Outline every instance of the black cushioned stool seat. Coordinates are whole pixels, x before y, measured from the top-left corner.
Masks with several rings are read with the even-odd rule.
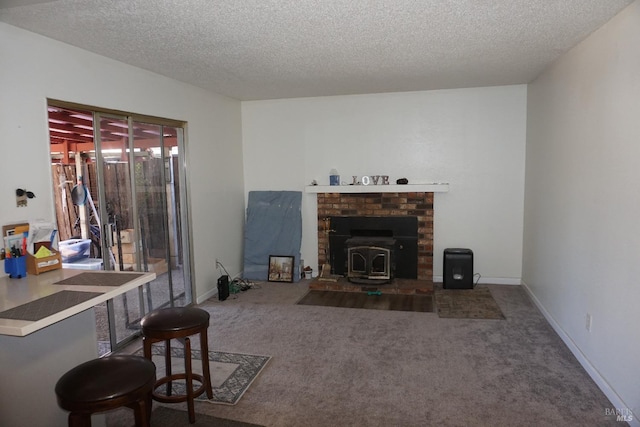
[[[213,396],[209,369],[207,332],[210,317],[207,311],[194,307],[174,307],[152,311],[141,320],[143,340],[144,356],[151,361],[152,355],[152,345],[157,342],[165,341],[165,359],[166,373],[164,377],[158,379],[154,388],[153,399],[166,403],[187,402],[190,423],[195,423],[194,398],[199,396],[205,392],[210,400]],[[172,374],[171,361],[171,347],[169,342],[173,339],[177,339],[184,343],[184,356],[185,372]],[[202,365],[202,375],[193,372],[191,358],[191,343],[189,337],[199,333]],[[180,379],[186,382],[186,394],[172,396],[172,381]],[[166,383],[166,394],[159,393],[156,389]],[[194,380],[201,384],[196,390],[193,386]]]
[[[91,414],[103,412],[125,406],[134,409],[135,425],[139,427],[149,427],[152,402],[151,396],[156,380],[156,367],[152,362],[140,356],[124,355],[115,355],[88,361],[70,370],[61,377],[56,384],[55,388],[58,404],[61,408],[70,412],[68,420],[70,427],[91,426]]]

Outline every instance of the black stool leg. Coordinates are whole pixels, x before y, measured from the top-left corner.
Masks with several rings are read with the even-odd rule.
[[[147,399],[136,402],[128,407],[134,410],[135,424],[136,426],[145,427],[150,427],[150,423],[151,405]]]
[[[170,378],[172,373],[171,362],[171,355],[170,340],[165,340],[165,366],[166,376]],[[172,382],[170,379],[167,383],[166,393],[167,397],[172,395]]]
[[[69,413],[68,422],[69,427],[91,427],[91,414],[73,413]]]
[[[153,360],[152,357],[152,349],[153,341],[151,338],[143,337],[143,353],[145,358],[151,361]],[[151,402],[152,396],[150,394],[149,399]],[[149,408],[151,408],[151,406],[149,403]],[[153,392],[155,390],[152,390],[152,394]],[[149,412],[149,416],[150,418],[150,414]]]
[[[189,420],[191,424],[195,423],[194,393],[193,386],[192,361],[191,363],[191,345],[190,340],[187,336],[184,340],[184,356],[185,364],[186,384],[187,404],[188,408]]]
[[[202,368],[205,385],[206,393],[208,398],[212,400],[213,396],[210,374],[208,343],[207,330],[206,330],[200,334],[201,348],[201,354]]]
[[[153,397],[153,392],[150,392],[146,400],[146,404],[147,412],[146,411],[147,422],[150,427],[151,424],[151,419],[153,400],[152,395]]]
[[[149,338],[143,337],[143,349],[144,357],[149,360],[152,360],[151,350],[152,344],[152,340]]]

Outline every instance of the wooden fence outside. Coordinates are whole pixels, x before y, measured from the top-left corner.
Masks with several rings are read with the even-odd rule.
[[[145,251],[155,258],[165,258],[166,252],[165,227],[166,229],[164,197],[167,187],[162,178],[162,170],[165,162],[161,159],[151,159],[135,164],[137,204],[138,213],[132,211],[131,190],[129,175],[129,163],[109,163],[104,167],[105,197],[110,224],[117,220],[119,230],[133,229],[138,221]],[[86,215],[90,225],[100,227],[96,220],[92,218],[92,210],[88,202],[83,206],[75,206],[72,199],[72,190],[78,182],[75,165],[52,165],[56,217],[60,242],[81,236],[80,221],[80,209],[86,209]],[[86,163],[83,180],[98,212],[100,212],[95,163]],[[92,245],[92,257],[99,257],[99,239],[93,238],[96,245]],[[177,193],[178,184],[173,187]],[[175,161],[172,167],[176,167]]]

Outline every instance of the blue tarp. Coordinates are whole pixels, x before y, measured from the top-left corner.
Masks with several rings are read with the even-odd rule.
[[[300,256],[302,229],[302,221],[301,208],[302,192],[290,191],[250,191],[248,198],[247,215],[245,227],[244,250],[244,263],[243,270],[244,278],[251,280],[268,280],[269,255],[294,257],[293,281],[297,282],[300,278]]]

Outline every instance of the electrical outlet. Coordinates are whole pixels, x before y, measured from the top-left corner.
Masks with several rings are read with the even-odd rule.
[[[586,314],[586,319],[585,326],[587,331],[590,332],[591,332],[592,322],[592,315],[589,313]]]
[[[217,269],[220,265],[219,261],[216,257],[215,262],[216,267]]]

